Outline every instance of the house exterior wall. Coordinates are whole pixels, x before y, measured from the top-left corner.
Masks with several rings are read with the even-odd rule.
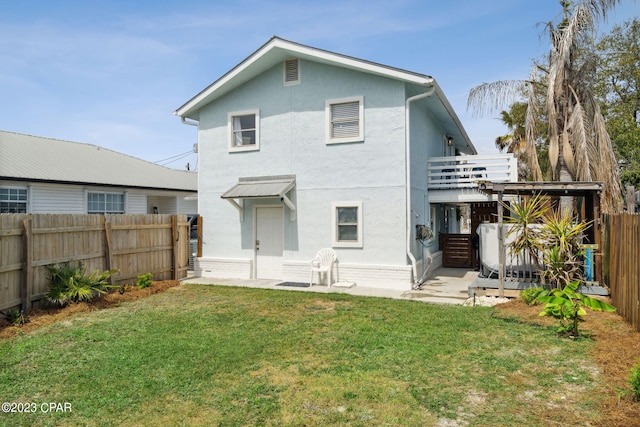
[[[321,248],[332,247],[332,202],[362,201],[363,223],[363,248],[334,248],[338,256],[337,280],[355,281],[358,285],[410,289],[413,274],[406,253],[407,238],[405,144],[405,84],[398,81],[300,60],[301,84],[283,88],[281,64],[202,108],[199,113],[199,211],[205,219],[203,234],[203,256],[196,264],[196,274],[206,277],[254,278],[254,205],[283,204],[277,199],[246,200],[241,220],[239,212],[220,196],[237,183],[239,177],[264,176],[296,174],[296,186],[292,192],[297,209],[296,220],[291,222],[289,209],[285,207],[285,242],[283,258],[283,280],[305,281],[309,279],[309,262]],[[325,101],[356,96],[364,96],[364,143],[326,144]],[[259,110],[259,151],[228,152],[228,113],[248,110]],[[426,157],[412,172],[412,179],[423,182],[412,189],[412,206],[426,219]],[[428,146],[435,137],[441,140],[442,132],[434,126],[426,124],[412,132],[420,143],[415,146],[416,157],[428,154]],[[417,112],[415,122],[429,120],[425,115]],[[413,250],[417,252],[414,233],[411,237]]]
[[[424,246],[416,239],[415,226],[419,224],[427,226],[435,225],[433,231],[436,237],[441,228],[438,218],[443,217],[438,206],[435,210],[437,217],[433,222],[431,216],[431,207],[427,182],[428,164],[428,158],[441,156],[447,154],[444,142],[446,133],[429,111],[427,105],[432,100],[426,100],[422,102],[415,102],[410,105],[410,147],[411,153],[410,157],[411,191],[411,229],[413,233],[411,241],[411,250],[417,261],[417,273],[419,277],[430,267],[431,271],[441,265],[441,257],[437,245],[437,238],[428,246]],[[429,265],[422,265],[424,260]]]
[[[169,200],[168,206],[158,212],[164,214],[187,213],[196,213],[197,205],[196,200],[181,204],[181,208],[188,209],[183,211],[177,209],[178,204],[177,199],[182,199],[190,193],[166,192],[155,190],[148,190],[117,188],[100,186],[90,186],[66,184],[57,184],[37,182],[10,181],[4,180],[0,182],[0,187],[21,188],[27,189],[27,212],[32,213],[73,214],[87,214],[87,192],[125,193],[125,214],[148,214],[147,198],[155,197]]]

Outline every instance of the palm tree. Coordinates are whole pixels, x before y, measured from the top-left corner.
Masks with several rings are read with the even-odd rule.
[[[546,64],[534,64],[529,80],[519,81],[501,81],[479,85],[470,91],[467,105],[479,114],[496,109],[506,101],[512,99],[524,90],[527,94],[527,111],[525,123],[525,149],[531,176],[534,181],[543,181],[536,149],[537,133],[536,128],[541,117],[536,100],[537,86],[542,85],[545,95],[543,108],[547,123],[547,137],[549,145],[549,167],[552,180],[567,181],[574,180],[603,182],[603,190],[601,196],[603,212],[618,212],[621,208],[621,193],[617,165],[611,142],[596,98],[590,89],[595,69],[594,44],[594,35],[597,19],[606,19],[608,13],[621,0],[582,0],[576,3],[566,0],[560,0],[564,17],[557,26],[550,22],[546,26],[550,39],[550,48]]]

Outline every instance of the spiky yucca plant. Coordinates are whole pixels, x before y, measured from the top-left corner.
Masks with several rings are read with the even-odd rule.
[[[571,282],[580,278],[580,258],[585,254],[580,244],[584,234],[591,225],[592,221],[576,221],[570,213],[566,210],[561,213],[556,211],[546,215],[541,232],[549,246],[545,252],[544,258],[545,268],[543,275],[552,284],[558,288],[562,288]]]
[[[539,253],[544,250],[544,240],[541,234],[541,229],[534,226],[534,224],[539,225],[547,213],[549,208],[545,200],[539,193],[530,198],[524,199],[521,203],[505,204],[503,205],[511,214],[506,222],[513,226],[507,231],[507,237],[514,236],[509,248],[511,255],[527,254],[534,262],[539,271],[541,267],[539,261]]]

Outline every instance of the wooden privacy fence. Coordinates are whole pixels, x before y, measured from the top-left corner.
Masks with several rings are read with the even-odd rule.
[[[84,215],[50,214],[0,214],[0,310],[19,306],[25,311],[29,310],[33,301],[41,299],[48,289],[50,282],[46,266],[68,262],[81,262],[88,272],[115,269],[119,270],[111,279],[114,284],[132,283],[136,281],[137,276],[151,272],[154,280],[180,279],[186,277],[189,259],[189,225],[185,215]]]
[[[609,285],[612,303],[616,307],[619,314],[638,331],[640,331],[640,215],[623,213],[614,215],[610,214],[603,215],[604,223],[603,256],[604,281]]]

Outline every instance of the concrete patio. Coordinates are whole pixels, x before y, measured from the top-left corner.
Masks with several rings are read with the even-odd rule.
[[[461,305],[469,298],[468,289],[477,277],[479,272],[465,269],[449,268],[440,268],[435,270],[428,280],[419,289],[408,291],[403,291],[356,286],[346,287],[333,286],[329,288],[325,285],[315,285],[307,287],[278,286],[283,280],[259,279],[247,279],[207,278],[192,277],[182,280],[183,283],[206,284],[213,284],[223,286],[236,286],[267,289],[274,289],[286,291],[294,291],[328,293],[344,293],[354,295],[413,300],[432,303]]]

